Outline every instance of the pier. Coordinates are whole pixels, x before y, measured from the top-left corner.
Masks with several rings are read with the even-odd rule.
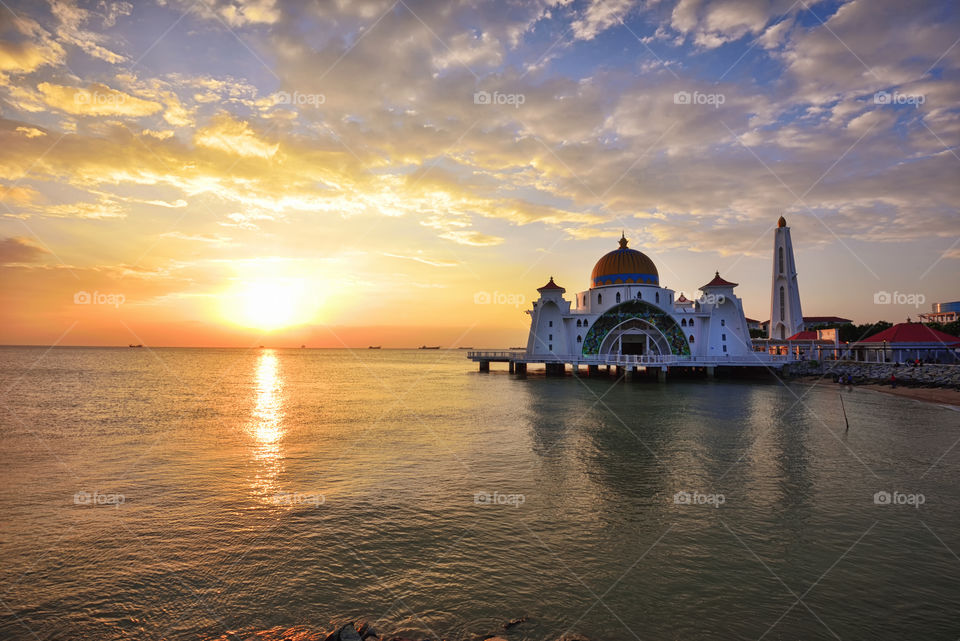
[[[634,355],[612,354],[588,355],[579,354],[563,355],[528,355],[525,350],[472,350],[467,352],[467,358],[479,364],[479,372],[490,372],[490,363],[508,363],[508,372],[525,376],[529,364],[543,364],[547,376],[563,376],[569,368],[573,375],[608,376],[612,373],[632,379],[655,377],[661,382],[665,382],[669,371],[678,371],[684,374],[700,371],[710,379],[716,375],[718,368],[750,368],[781,369],[787,364],[798,360],[790,354],[774,354],[755,352],[750,355],[707,357],[667,355]]]

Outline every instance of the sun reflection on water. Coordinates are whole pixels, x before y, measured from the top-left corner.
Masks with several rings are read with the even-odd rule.
[[[255,493],[263,500],[272,503],[279,488],[277,479],[284,469],[282,443],[285,434],[283,405],[284,397],[284,381],[280,372],[280,363],[274,350],[265,350],[260,354],[255,375],[255,406],[252,413],[249,431],[253,439],[253,455],[258,465],[252,484]]]

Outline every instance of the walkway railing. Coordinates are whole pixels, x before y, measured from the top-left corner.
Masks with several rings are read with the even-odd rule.
[[[745,356],[728,356],[724,355],[704,357],[669,355],[595,355],[573,354],[543,354],[529,355],[523,350],[501,351],[491,351],[476,350],[468,352],[468,358],[475,360],[501,360],[506,359],[529,362],[554,362],[588,364],[628,366],[661,365],[693,366],[700,365],[762,365],[770,363],[783,363],[797,360],[791,355],[774,355],[763,353],[756,353]]]

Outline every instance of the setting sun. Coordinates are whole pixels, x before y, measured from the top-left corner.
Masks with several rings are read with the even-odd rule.
[[[302,324],[313,320],[317,307],[315,296],[311,296],[305,282],[297,279],[262,279],[260,280],[243,282],[223,296],[222,313],[229,322],[245,327],[267,331],[275,330]]]

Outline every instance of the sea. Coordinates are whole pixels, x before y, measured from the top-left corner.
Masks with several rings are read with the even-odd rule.
[[[386,639],[477,641],[496,635],[512,641],[708,639],[789,640],[840,639],[957,639],[960,633],[960,413],[949,408],[855,388],[782,382],[774,378],[623,382],[612,377],[515,377],[501,364],[482,374],[462,350],[390,350],[0,347],[0,639],[320,640],[344,621],[366,620]]]

